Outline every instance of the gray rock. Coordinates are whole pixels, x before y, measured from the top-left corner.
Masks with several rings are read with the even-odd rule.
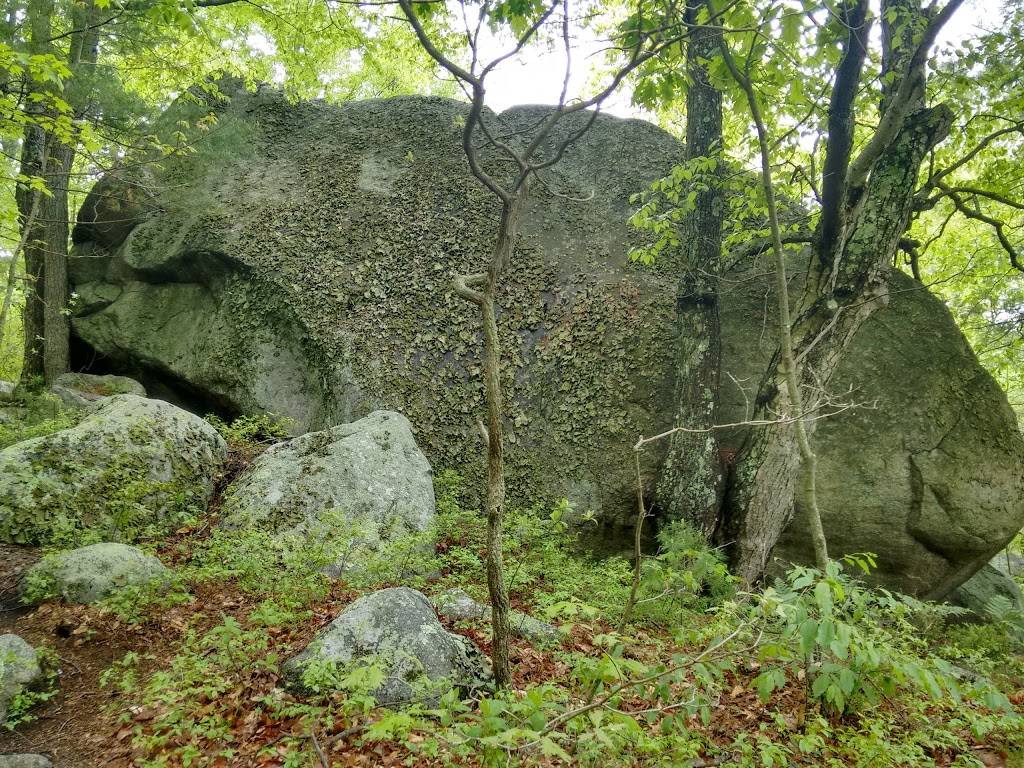
[[[303,671],[313,661],[334,663],[343,666],[355,663],[376,661],[384,666],[388,678],[371,694],[382,704],[394,706],[422,698],[432,702],[452,688],[468,691],[486,685],[490,675],[486,660],[475,646],[465,638],[448,632],[441,626],[428,599],[417,591],[403,586],[379,591],[359,599],[347,608],[300,653],[287,661],[284,666],[285,674],[293,686],[301,688]]]
[[[35,649],[21,638],[13,634],[0,635],[0,725],[6,721],[11,703],[20,692],[41,682],[43,676]]]
[[[56,378],[49,388],[66,406],[85,409],[100,399],[120,394],[130,394],[146,398],[146,390],[140,383],[128,377],[112,375],[97,375],[85,373],[66,373]]]
[[[74,603],[91,603],[104,599],[124,587],[168,583],[173,573],[155,557],[147,554],[135,547],[119,543],[99,543],[44,558],[27,573],[28,580],[47,584],[47,593]]]
[[[153,535],[178,524],[183,502],[203,509],[213,490],[215,477],[226,455],[226,443],[207,422],[166,402],[118,394],[100,401],[85,419],[72,428],[26,440],[0,450],[0,540],[17,543],[49,543],[59,530],[93,527],[108,539],[126,539],[145,531]]]
[[[1024,573],[1024,558],[1017,553],[1004,550],[995,555],[990,561],[990,565],[994,567],[1005,575],[1012,577],[1017,576]]]
[[[10,754],[0,755],[0,768],[53,768],[52,762],[46,757],[39,754],[22,753],[18,754]]]
[[[990,565],[986,565],[969,579],[951,592],[947,601],[967,609],[978,619],[989,619],[987,607],[991,599],[998,596],[1007,599],[1017,610],[1024,610],[1024,596],[1016,582],[998,569]]]
[[[80,245],[69,267],[75,290],[88,299],[72,322],[75,343],[103,354],[115,365],[176,383],[183,399],[197,399],[242,413],[273,412],[293,418],[300,432],[349,422],[381,407],[407,415],[431,465],[458,470],[472,489],[484,486],[476,419],[482,412],[479,313],[450,290],[452,275],[478,271],[493,238],[493,198],[467,170],[459,133],[466,106],[448,99],[411,97],[342,104],[295,103],[265,90],[237,96],[219,108],[218,133],[187,159],[162,162],[153,212],[117,245],[97,239]],[[533,192],[523,220],[523,241],[503,278],[499,325],[505,345],[506,465],[510,505],[571,498],[580,513],[593,509],[604,523],[630,523],[635,513],[635,435],[661,433],[672,419],[678,276],[684,266],[669,252],[652,268],[637,267],[626,256],[645,236],[629,228],[630,196],[669,172],[683,156],[683,146],[667,133],[640,121],[601,116]],[[819,422],[814,446],[819,458],[820,500],[833,553],[869,552],[879,555],[878,581],[914,595],[940,596],[977,571],[1024,523],[1024,444],[1004,395],[976,360],[943,304],[909,276],[892,273],[888,301],[860,330],[831,388],[838,398],[852,385],[854,401],[877,404]],[[740,262],[723,280],[721,421],[742,420],[775,347],[765,262]],[[535,124],[544,108],[524,107],[484,116],[502,134]],[[775,554],[786,560],[810,562],[805,522],[798,518]],[[655,488],[665,441],[641,454],[644,485]],[[744,441],[741,430],[724,436],[727,455]],[[189,118],[188,105],[179,105],[165,119]]]
[[[434,597],[433,603],[439,615],[460,620],[478,620],[490,617],[490,606],[477,602],[460,588],[452,588]],[[511,610],[509,616],[510,628],[513,634],[537,644],[546,644],[557,642],[562,635],[556,627],[516,610]]]
[[[305,435],[274,445],[255,460],[246,474],[230,488],[221,514],[226,527],[260,526],[275,531],[296,531],[322,538],[330,534],[330,523],[323,519],[324,512],[335,509],[346,520],[361,527],[360,539],[375,541],[403,531],[423,531],[430,525],[436,511],[430,465],[418,448],[407,420],[399,413],[379,410],[356,422]]]
[[[15,383],[4,380],[0,380],[0,400],[6,399],[12,395],[16,387]]]

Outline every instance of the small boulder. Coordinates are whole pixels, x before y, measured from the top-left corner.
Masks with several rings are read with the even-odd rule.
[[[226,455],[226,444],[213,427],[200,418],[166,402],[125,394],[104,398],[77,426],[16,443],[0,451],[0,540],[15,543],[47,544],[75,529],[94,528],[106,539],[130,539],[143,533],[155,534],[176,526],[188,508],[204,507],[214,489],[214,479]]]
[[[40,596],[58,596],[69,602],[85,604],[102,600],[124,587],[168,583],[173,575],[156,557],[146,554],[135,547],[118,543],[98,543],[45,558],[28,571],[25,583],[39,587]]]
[[[0,380],[0,400],[8,399],[13,395],[16,385],[12,382],[4,380]]]
[[[434,597],[433,603],[439,615],[458,620],[479,620],[490,616],[490,607],[475,600],[460,588],[452,588]],[[512,609],[509,614],[510,629],[513,634],[534,643],[541,644],[557,642],[560,638],[560,633],[557,627],[518,611]]]
[[[303,532],[318,536],[326,533],[320,516],[329,510],[340,514],[348,521],[362,524],[364,535],[371,540],[396,532],[426,530],[435,515],[435,502],[430,465],[416,444],[410,424],[403,415],[388,411],[377,411],[358,421],[307,434],[278,444],[261,454],[243,477],[230,488],[222,512],[223,525],[232,528],[262,526],[276,532]]]
[[[1019,610],[1024,610],[1024,598],[1018,585],[1006,574],[989,563],[981,569],[948,596],[947,601],[967,609],[978,619],[986,620],[990,617],[986,607],[994,597],[1000,596],[1009,600],[1011,605]]]
[[[465,691],[485,686],[490,676],[489,666],[479,650],[466,638],[446,631],[439,622],[429,601],[422,593],[405,586],[381,590],[359,599],[348,607],[301,652],[284,664],[285,675],[292,685],[301,689],[303,673],[311,662],[316,661],[348,665],[354,662],[382,663],[386,674],[385,681],[371,693],[380,704],[390,706],[399,705],[423,698],[433,702],[453,687]]]
[[[33,647],[19,636],[12,634],[0,635],[0,724],[6,722],[11,704],[20,692],[41,682],[43,677],[37,653]]]
[[[85,373],[65,373],[55,379],[49,390],[69,407],[86,408],[101,399],[121,394],[130,394],[145,398],[147,394],[145,388],[138,382],[128,377],[112,375],[97,375]]]
[[[0,768],[53,768],[52,762],[46,757],[40,754],[22,753],[10,754],[0,755]]]

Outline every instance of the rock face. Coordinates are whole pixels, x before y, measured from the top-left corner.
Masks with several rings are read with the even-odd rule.
[[[991,564],[986,564],[968,580],[952,591],[948,597],[949,602],[968,609],[977,617],[984,618],[988,617],[987,607],[991,598],[999,596],[1007,599],[1014,608],[1024,611],[1024,596],[1016,582]]]
[[[317,529],[323,512],[333,510],[362,527],[371,538],[397,531],[423,531],[434,518],[435,502],[430,466],[417,446],[409,423],[401,414],[379,410],[355,422],[312,433],[273,446],[257,458],[244,476],[230,489],[222,511],[222,522],[229,527],[258,526],[272,530]]]
[[[13,634],[0,635],[0,726],[6,721],[13,700],[23,690],[39,683],[43,676],[35,649],[21,638]]]
[[[67,406],[84,408],[103,398],[119,394],[130,394],[146,398],[146,390],[142,385],[128,377],[111,375],[98,375],[83,373],[67,373],[61,375],[51,384],[50,390]]]
[[[433,603],[439,615],[455,619],[476,621],[490,616],[490,606],[478,602],[462,589],[453,588],[435,597]],[[512,633],[535,643],[551,643],[557,641],[560,636],[559,630],[553,626],[521,612],[513,610],[509,612],[509,622]]]
[[[82,235],[70,271],[83,307],[72,323],[78,352],[103,368],[134,375],[156,394],[229,412],[274,412],[294,419],[297,432],[349,422],[383,407],[404,413],[434,469],[455,468],[479,489],[484,465],[475,421],[482,412],[479,315],[450,289],[453,275],[478,271],[490,248],[495,218],[494,200],[469,173],[459,142],[465,105],[439,98],[404,98],[334,105],[288,102],[264,89],[221,104],[217,133],[194,155],[165,163],[154,208],[123,240]],[[651,268],[631,264],[625,254],[644,239],[626,226],[631,195],[668,172],[683,154],[679,142],[648,123],[602,116],[533,191],[517,251],[500,296],[499,330],[506,359],[507,467],[512,504],[567,496],[581,512],[592,508],[605,522],[629,522],[634,511],[633,445],[638,434],[655,435],[670,419],[678,262],[670,253]],[[974,358],[945,308],[918,283],[893,273],[890,301],[860,332],[833,390],[878,407],[851,410],[819,426],[816,442],[824,479],[821,496],[833,552],[870,551],[880,554],[881,580],[917,595],[950,589],[983,564],[1024,522],[1022,442],[1006,400]],[[741,419],[774,347],[765,263],[741,263],[727,276],[721,303],[723,338],[723,421]],[[513,137],[535,123],[543,108],[523,107],[487,117],[495,133]],[[664,446],[656,444],[641,456],[645,481],[653,486]],[[777,552],[784,558],[804,558],[800,522]],[[505,172],[495,158],[483,159],[493,173]],[[724,448],[734,449],[743,436],[736,433]]]
[[[167,583],[172,573],[155,557],[146,554],[135,547],[118,543],[98,543],[45,558],[30,570],[28,576],[29,581],[42,585],[48,595],[58,596],[70,602],[86,604],[98,601],[125,587]]]
[[[227,453],[224,441],[206,421],[169,403],[120,394],[103,400],[77,426],[51,434],[23,441],[0,451],[0,540],[19,543],[46,543],[77,528],[94,527],[109,538],[131,538],[144,532],[155,533],[175,525],[183,504],[204,507],[213,489],[213,479]]]
[[[301,688],[303,672],[312,661],[329,662],[342,666],[361,661],[381,663],[386,671],[386,680],[371,693],[382,705],[399,705],[425,695],[435,699],[453,687],[466,690],[483,686],[489,677],[489,670],[483,656],[466,638],[447,632],[440,624],[429,601],[422,593],[405,587],[382,590],[359,599],[347,608],[300,653],[287,661],[284,666],[286,677]]]

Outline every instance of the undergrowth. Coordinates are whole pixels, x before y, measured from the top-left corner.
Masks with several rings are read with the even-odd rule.
[[[990,626],[948,626],[951,610],[866,586],[853,575],[874,566],[869,555],[831,563],[825,573],[801,566],[758,594],[741,593],[719,555],[681,524],[661,531],[658,552],[645,558],[637,608],[628,626],[622,620],[632,578],[632,565],[622,557],[593,560],[579,556],[568,505],[508,511],[505,544],[509,593],[516,608],[561,625],[563,643],[550,649],[513,639],[513,689],[461,701],[455,694],[395,711],[378,707],[371,694],[384,672],[372,662],[349,668],[308,668],[302,694],[285,685],[281,665],[353,599],[371,589],[403,583],[433,594],[457,585],[485,602],[485,517],[462,504],[461,479],[446,471],[436,477],[437,514],[432,531],[376,541],[339,513],[326,514],[322,530],[285,535],[197,526],[161,550],[180,578],[170,590],[138,592],[108,600],[98,610],[137,631],[173,627],[176,635],[163,646],[131,652],[103,675],[121,724],[116,740],[139,766],[323,765],[319,754],[344,765],[595,765],[856,766],[981,765],[980,755],[1022,748],[1024,737],[1014,706],[1021,681],[1020,649]],[[486,649],[490,639],[487,621],[448,623]]]

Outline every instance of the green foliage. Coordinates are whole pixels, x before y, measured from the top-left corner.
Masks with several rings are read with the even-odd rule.
[[[185,581],[200,583],[226,581],[234,583],[246,593],[270,600],[285,610],[294,611],[324,597],[330,581],[321,571],[337,559],[358,534],[340,524],[333,529],[338,533],[336,537],[308,538],[300,534],[275,535],[257,528],[233,530],[217,529],[193,551],[189,565],[181,571]],[[338,516],[339,523],[344,522],[344,516]]]
[[[120,587],[109,596],[99,603],[100,609],[115,616],[123,623],[129,625],[141,625],[149,622],[154,614],[160,615],[173,607],[189,603],[194,600],[179,574],[174,573],[169,583],[163,580],[142,585],[128,585]]]
[[[640,585],[636,606],[641,616],[670,625],[678,621],[689,611],[706,610],[735,596],[736,579],[729,573],[722,551],[710,547],[704,537],[684,521],[672,521],[660,529],[657,536],[659,546],[657,555],[643,558]]]
[[[834,714],[868,710],[907,686],[936,701],[948,699],[958,702],[970,698],[980,699],[988,706],[1012,712],[1009,702],[992,686],[962,686],[950,665],[939,657],[930,654],[916,634],[913,618],[927,607],[921,602],[880,589],[869,589],[844,574],[839,563],[831,562],[826,573],[798,566],[757,597],[755,612],[768,640],[760,648],[760,658],[766,666],[757,679],[758,693],[765,702],[792,677],[805,681],[807,697]],[[874,562],[869,554],[848,558],[866,569]]]
[[[215,414],[207,414],[205,418],[218,432],[228,444],[232,445],[240,443],[255,443],[259,444],[276,442],[287,438],[289,434],[290,419],[281,418],[272,414],[245,415],[238,417],[227,423]]]

